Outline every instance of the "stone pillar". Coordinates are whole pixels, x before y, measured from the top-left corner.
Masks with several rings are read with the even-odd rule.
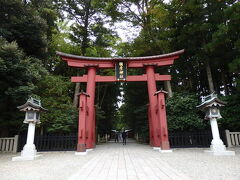
[[[108,134],[105,134],[105,140],[107,144],[108,141]]]
[[[220,151],[225,151],[226,149],[226,148],[221,139],[220,138],[218,126],[216,118],[212,118],[210,121],[212,134],[213,138],[211,142],[211,147],[210,145],[211,150],[215,151],[213,152],[217,151],[215,152]]]
[[[157,101],[157,97],[153,95],[156,91],[156,83],[155,79],[154,66],[152,65],[148,65],[147,67],[146,65],[147,83],[148,87],[149,103],[150,112],[152,128],[153,140],[153,148],[160,149],[160,130],[159,123],[157,119],[156,111]]]
[[[35,128],[35,123],[31,122],[31,124],[30,122],[28,126],[27,141],[22,151],[21,152],[21,156],[27,157],[28,156],[36,156],[36,148],[34,144]]]
[[[235,155],[235,152],[233,151],[227,151],[225,145],[224,145],[222,140],[220,138],[219,131],[218,127],[217,120],[216,118],[211,118],[210,121],[212,133],[213,138],[211,142],[210,151],[204,151],[206,152],[210,152],[214,154],[215,155]]]
[[[77,152],[74,154],[79,155],[83,155],[87,153],[86,150],[86,128],[87,110],[87,97],[90,97],[85,93],[80,93],[79,102],[79,115],[78,132],[78,137]]]
[[[165,98],[165,94],[167,94],[167,92],[161,90],[155,93],[156,97],[157,95],[158,103],[158,110],[157,112],[158,118],[160,125],[160,129],[161,147],[161,152],[173,152],[170,149],[169,139],[168,134],[168,128],[167,124],[166,109]]]
[[[14,138],[13,151],[15,153],[17,153],[18,143],[19,135],[15,135]]]
[[[24,146],[22,151],[21,152],[21,156],[15,157],[12,158],[12,161],[27,160],[33,160],[37,157],[38,157],[35,145],[34,144],[35,128],[35,122],[30,122],[28,126],[27,139],[26,144]]]
[[[35,128],[35,123],[29,123],[27,137],[27,141],[26,145],[30,146],[34,145],[35,147],[34,142]]]
[[[227,142],[227,146],[230,147],[232,147],[231,139],[230,135],[230,131],[229,130],[225,130],[225,134]]]
[[[96,67],[92,67],[92,66],[88,68],[87,85],[87,94],[90,96],[87,102],[87,105],[89,109],[88,111],[87,126],[87,138],[86,145],[87,149],[91,149],[95,147],[95,138],[93,138],[94,134],[95,125],[94,110],[95,90],[95,86],[96,82],[95,83],[96,71]]]

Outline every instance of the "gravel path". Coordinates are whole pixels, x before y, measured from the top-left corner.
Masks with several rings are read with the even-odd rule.
[[[237,148],[229,149],[235,151],[236,155],[234,156],[214,156],[209,153],[204,153],[204,151],[209,149],[198,148],[175,149],[172,154],[165,154],[161,156],[161,159],[167,162],[171,166],[179,170],[188,175],[191,179],[196,180],[240,180],[240,147]]]
[[[102,145],[98,145],[97,148],[90,152],[85,156],[78,156],[74,155],[74,152],[48,152],[40,153],[42,156],[33,161],[24,161],[12,162],[11,158],[17,154],[0,153],[0,180],[56,180],[78,179],[82,180],[89,179],[122,179],[120,180],[129,179],[176,179],[183,180],[187,179],[198,180],[240,180],[240,148],[232,149],[236,152],[236,156],[214,156],[207,153],[203,153],[204,149],[199,148],[183,149],[174,149],[172,153],[160,153],[154,150],[149,145],[142,145],[134,143],[128,143],[125,147],[121,144],[110,143]]]

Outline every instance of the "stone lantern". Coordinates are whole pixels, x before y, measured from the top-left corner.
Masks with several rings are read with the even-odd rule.
[[[21,152],[21,156],[15,157],[12,158],[13,161],[22,160],[32,160],[37,157],[36,152],[36,148],[34,144],[35,128],[35,125],[40,123],[40,112],[43,111],[48,111],[41,106],[41,101],[33,98],[32,97],[28,99],[26,103],[22,105],[17,107],[19,110],[25,112],[25,118],[23,122],[24,123],[28,124],[27,142],[26,143],[22,151]]]
[[[210,151],[205,151],[207,152],[211,152],[215,155],[235,155],[235,152],[233,151],[226,151],[226,148],[223,142],[220,138],[218,126],[217,121],[218,119],[222,118],[221,114],[220,113],[220,107],[225,106],[226,104],[226,102],[224,102],[219,99],[218,99],[216,94],[213,93],[209,95],[204,97],[203,96],[202,102],[203,103],[196,107],[205,112],[205,120],[210,120],[212,134],[213,138],[211,142]]]

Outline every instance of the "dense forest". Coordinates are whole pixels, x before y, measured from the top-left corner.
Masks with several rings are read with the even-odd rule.
[[[47,108],[48,112],[41,115],[41,123],[37,128],[38,133],[73,133],[77,131],[78,103],[77,95],[80,90],[85,90],[87,84],[81,83],[70,83],[70,77],[85,74],[85,70],[81,69],[71,68],[56,55],[56,51],[85,56],[100,57],[126,57],[158,55],[172,52],[185,48],[185,52],[172,66],[156,69],[157,73],[173,75],[171,82],[158,82],[156,87],[171,90],[167,99],[167,114],[169,129],[173,131],[184,131],[204,129],[210,128],[208,122],[203,120],[203,114],[196,109],[197,105],[201,103],[201,97],[214,92],[218,94],[219,98],[227,102],[226,106],[220,110],[223,117],[218,123],[221,128],[233,131],[240,131],[240,4],[237,0],[172,0],[168,2],[157,0],[10,0],[0,0],[0,137],[13,135],[25,130],[27,126],[23,124],[24,113],[18,111],[17,106],[24,104],[30,96],[41,99],[43,107]],[[101,134],[108,133],[111,129],[130,128],[144,137],[148,135],[147,106],[148,102],[147,83],[128,82],[130,83],[97,83],[95,104],[96,110],[97,132]],[[117,24],[122,24],[123,28],[132,30],[133,37],[126,36],[125,40],[120,36]],[[106,75],[114,75],[114,70],[100,70],[97,74]],[[128,74],[144,74],[144,69],[137,70],[128,69]]]

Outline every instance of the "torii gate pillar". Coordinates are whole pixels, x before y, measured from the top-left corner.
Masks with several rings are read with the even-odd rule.
[[[89,95],[83,92],[82,91],[79,95],[79,114],[78,131],[78,137],[77,152],[74,154],[79,155],[85,155],[87,153],[86,148],[86,137],[87,139],[86,132],[87,114],[88,116],[87,97],[88,99]]]
[[[95,93],[96,79],[95,81],[96,75],[96,68],[95,66],[92,66],[88,67],[87,87],[87,89],[86,90],[88,95],[90,96],[87,102],[88,110],[87,127],[86,125],[87,130],[86,135],[87,133],[87,138],[86,145],[87,149],[91,149],[95,148],[95,110],[94,105],[95,97]]]
[[[170,147],[168,133],[167,121],[166,114],[165,96],[166,93],[168,92],[161,90],[159,91],[158,91],[153,95],[157,96],[157,114],[158,120],[160,124],[160,136],[161,142],[160,147],[161,145],[161,151],[164,152],[172,152],[172,150],[170,150]]]
[[[156,85],[155,74],[153,65],[148,65],[150,66],[146,66],[147,82],[148,87],[149,103],[149,109],[150,117],[149,121],[150,139],[150,143],[153,147],[154,148],[160,149],[160,145],[161,141],[159,131],[161,130],[159,129],[160,125],[157,116],[156,111],[157,101],[157,97],[155,96],[154,95],[157,90]]]

